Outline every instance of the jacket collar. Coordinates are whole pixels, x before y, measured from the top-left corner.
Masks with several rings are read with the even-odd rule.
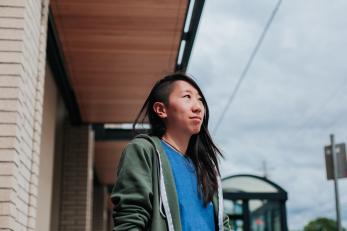
[[[163,176],[165,181],[165,186],[167,194],[169,207],[171,212],[174,228],[177,231],[182,230],[179,211],[179,207],[178,198],[176,190],[176,187],[170,164],[167,156],[160,142],[160,138],[155,136],[151,136],[146,134],[141,134],[136,136],[136,138],[140,138],[148,140],[154,147],[156,151],[158,151],[159,156],[161,160],[163,172]],[[222,198],[219,198],[221,190],[221,186],[219,184],[218,193],[213,196],[212,202],[214,206],[214,213],[216,220],[216,225],[220,231],[222,230],[221,223],[223,219],[223,211],[218,207],[222,206]]]

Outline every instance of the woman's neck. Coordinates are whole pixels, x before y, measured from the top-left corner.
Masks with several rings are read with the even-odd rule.
[[[167,132],[162,136],[162,138],[163,140],[172,146],[178,151],[183,154],[186,154],[190,138],[191,137],[186,137],[181,135],[177,135]]]

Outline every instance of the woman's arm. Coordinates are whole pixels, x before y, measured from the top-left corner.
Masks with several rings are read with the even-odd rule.
[[[130,143],[123,152],[119,165],[117,175],[117,180],[111,195],[111,199],[114,205],[113,213],[114,227],[113,231],[130,230],[144,230],[148,225],[152,209],[152,165],[151,156],[140,144]]]

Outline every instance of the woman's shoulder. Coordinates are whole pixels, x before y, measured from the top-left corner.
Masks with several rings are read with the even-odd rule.
[[[158,137],[149,135],[147,134],[138,134],[129,142],[127,146],[137,146],[141,148],[146,149],[155,150],[155,148],[159,143],[160,145],[160,140]]]
[[[141,151],[150,152],[155,151],[156,147],[160,144],[160,140],[159,138],[155,136],[151,136],[146,134],[139,134],[130,141],[125,148],[125,150],[130,149],[143,150]]]
[[[156,138],[148,136],[149,135],[138,135],[127,144],[124,149],[121,156],[119,165],[118,169],[132,169],[132,171],[136,171],[134,170],[139,169],[147,168],[153,165],[154,156],[156,150],[154,144],[152,143]]]

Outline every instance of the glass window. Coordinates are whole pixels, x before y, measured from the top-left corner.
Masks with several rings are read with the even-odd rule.
[[[243,213],[242,208],[242,202],[241,200],[231,201],[233,200],[224,199],[224,207],[225,213],[229,214],[230,215],[241,215]]]
[[[243,231],[243,221],[241,220],[232,220],[230,221],[231,231]]]
[[[274,201],[262,200],[250,200],[249,203],[250,214],[251,226],[251,230],[254,231],[276,231],[281,230],[280,219],[280,206],[279,202]]]

